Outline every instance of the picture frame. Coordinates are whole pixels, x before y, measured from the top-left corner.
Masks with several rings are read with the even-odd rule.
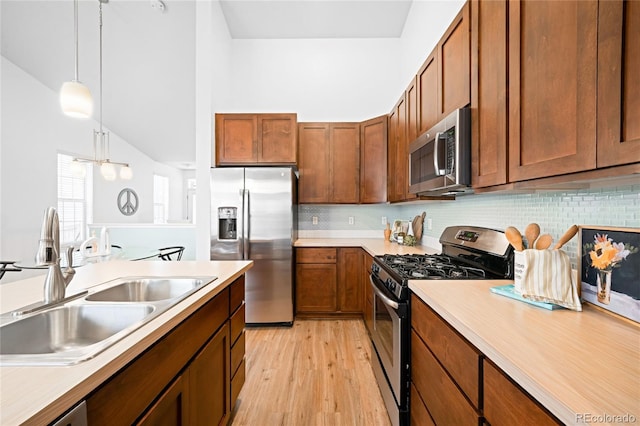
[[[606,311],[640,324],[640,228],[632,228],[597,226],[579,226],[578,264],[578,277],[580,281],[581,296],[584,301]]]

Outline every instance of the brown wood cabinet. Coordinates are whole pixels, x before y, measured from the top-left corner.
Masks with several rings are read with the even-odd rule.
[[[596,165],[595,141],[596,133],[596,84],[598,5],[596,1],[514,1],[509,3],[509,30],[508,34],[509,64],[509,181],[518,181],[594,169]]]
[[[360,123],[360,177],[359,181],[360,187],[359,191],[361,204],[372,203],[382,203],[387,201],[387,134],[388,130],[387,115],[368,120]]]
[[[597,167],[605,167],[636,162],[640,161],[640,83],[638,77],[640,73],[640,3],[636,1],[617,1],[599,1],[598,20],[598,46],[597,119]]]
[[[471,51],[470,40],[470,6],[468,1],[463,7],[450,25],[438,44],[438,120],[446,116],[454,110],[470,104],[470,55]]]
[[[411,200],[417,197],[413,194],[409,194],[408,173],[408,120],[408,90],[404,93],[395,106],[389,117],[388,142],[388,150],[394,152],[389,157],[388,166],[387,189],[388,193],[387,197],[389,202],[397,202]],[[416,87],[410,86],[411,93]]]
[[[295,165],[297,161],[297,114],[215,114],[215,165],[245,165],[268,164]]]
[[[422,134],[435,125],[438,121],[438,68],[437,55],[438,49],[435,49],[427,58],[419,70],[416,77],[418,98],[417,101],[418,105],[417,109],[418,119],[418,135]]]
[[[361,248],[296,248],[296,314],[306,316],[320,316],[340,314],[352,315],[362,313],[363,293],[362,283],[363,253]]]
[[[298,127],[299,141],[299,170],[300,174],[298,194],[298,203],[351,203],[355,204],[359,203],[360,147],[360,130],[359,123],[300,123]]]
[[[230,293],[245,285],[243,276],[203,306],[99,388],[87,398],[88,423],[92,425],[131,424],[201,425],[214,423],[219,424],[227,421],[231,412],[231,346],[229,318],[230,310]]]
[[[562,424],[538,403],[527,394],[497,367],[491,362],[485,359],[483,363],[484,397],[484,414],[486,419],[492,426],[511,425],[555,425]]]
[[[499,185],[507,183],[507,139],[508,135],[507,88],[507,42],[508,0],[471,1],[472,39],[471,72],[472,156],[472,186],[477,187]]]
[[[548,425],[560,423],[555,417],[524,391],[434,311],[419,298],[412,294],[411,303],[411,424],[476,424],[489,424],[493,426],[521,424],[526,425]]]

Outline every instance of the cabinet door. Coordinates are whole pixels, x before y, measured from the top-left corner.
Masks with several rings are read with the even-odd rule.
[[[401,201],[405,200],[405,196],[408,192],[408,155],[407,150],[408,146],[407,141],[406,125],[407,121],[406,106],[406,99],[404,95],[397,104],[395,108],[396,110],[397,120],[396,137],[397,141],[396,146],[395,164],[396,173],[393,179],[395,182],[395,187],[394,192],[396,200]]]
[[[230,349],[229,326],[223,326],[210,340],[195,358],[188,369],[189,379],[189,417],[190,425],[200,425],[223,424],[227,421],[230,411]]]
[[[330,194],[329,201],[333,203],[344,203],[357,204],[359,200],[360,149],[360,131],[358,123],[330,123]]]
[[[358,313],[362,312],[363,288],[362,278],[363,258],[363,253],[361,248],[338,248],[338,255],[337,274],[338,310],[341,312],[351,312]]]
[[[507,27],[507,0],[471,1],[472,33],[472,90],[471,103],[472,125],[472,184],[475,188],[507,183]]]
[[[387,157],[387,200],[390,202],[399,201],[399,198],[396,193],[396,182],[395,184],[396,173],[397,139],[397,135],[398,117],[395,109],[389,114],[388,119]]]
[[[298,128],[299,160],[299,175],[298,202],[302,204],[307,203],[327,203],[329,200],[330,149],[329,151],[329,123],[299,123]]]
[[[596,78],[597,18],[597,1],[541,1],[510,1],[509,9],[509,181],[517,181],[581,171],[595,168]]]
[[[483,364],[484,386],[484,412],[486,419],[492,426],[509,425],[554,425],[561,424],[538,403],[516,385],[492,363],[484,360]]]
[[[470,47],[469,2],[467,2],[449,27],[438,45],[438,94],[438,117],[441,119],[456,109],[466,106],[470,101]]]
[[[616,0],[599,3],[598,42],[598,87],[597,91],[598,109],[597,167],[604,167],[640,161],[640,81],[638,77],[640,73],[640,2]]]
[[[187,402],[188,396],[188,375],[180,375],[176,379],[170,386],[159,398],[137,424],[141,426],[186,426],[190,425],[188,414],[189,412]]]
[[[336,269],[336,264],[296,264],[296,312],[300,313],[315,312],[335,312],[337,308]]]
[[[416,139],[418,135],[419,125],[418,114],[419,110],[418,103],[418,92],[417,77],[414,77],[405,92],[407,115],[406,121],[407,123],[407,139],[409,144]]]
[[[215,165],[234,164],[249,164],[258,162],[257,151],[257,119],[255,114],[216,114],[215,119],[215,136],[216,154]]]
[[[382,203],[387,201],[387,116],[385,115],[360,123],[360,203]]]
[[[416,77],[417,81],[418,99],[418,136],[428,130],[436,124],[438,120],[438,80],[437,49],[435,49],[424,62]]]
[[[258,114],[257,125],[258,139],[257,154],[259,163],[284,164],[296,164],[297,158],[297,118],[296,114]]]

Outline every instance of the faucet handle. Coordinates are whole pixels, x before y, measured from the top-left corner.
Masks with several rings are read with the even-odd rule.
[[[66,255],[67,269],[73,269],[73,254],[75,250],[75,246],[73,245],[71,245],[67,248]]]

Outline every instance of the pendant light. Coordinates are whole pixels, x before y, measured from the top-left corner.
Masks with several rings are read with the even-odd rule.
[[[74,80],[66,82],[61,86],[59,97],[61,107],[65,115],[76,118],[90,118],[93,112],[93,100],[90,90],[82,83],[78,80],[78,0],[74,0],[74,41],[75,47],[75,76]]]
[[[77,163],[90,162],[99,166],[102,177],[108,181],[114,181],[118,175],[116,171],[116,165],[120,166],[120,178],[124,180],[130,180],[133,176],[133,172],[128,163],[114,162],[109,159],[109,133],[103,129],[102,116],[103,92],[103,38],[102,34],[103,24],[103,18],[102,5],[109,0],[98,0],[99,6],[99,102],[99,130],[93,130],[93,141],[94,157],[92,160],[81,158],[75,158],[72,162]]]

